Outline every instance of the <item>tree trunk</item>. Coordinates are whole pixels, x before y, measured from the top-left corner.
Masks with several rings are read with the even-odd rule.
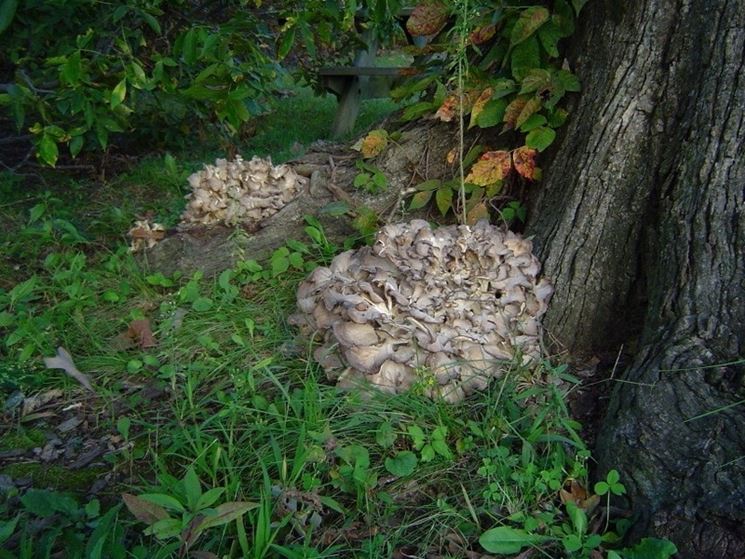
[[[634,511],[640,515],[635,534],[650,533],[673,540],[684,557],[739,557],[745,554],[745,349],[745,5],[742,0],[636,0],[623,3],[595,0],[586,6],[575,45],[574,67],[585,89],[533,204],[528,232],[533,235],[546,272],[557,288],[544,324],[551,335],[575,355],[619,350],[621,344],[635,348],[633,361],[617,384],[597,443],[601,477],[610,467],[620,469]]]

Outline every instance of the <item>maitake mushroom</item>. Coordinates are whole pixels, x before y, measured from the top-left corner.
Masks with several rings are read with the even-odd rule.
[[[407,390],[418,380],[428,396],[455,403],[476,390],[485,390],[489,379],[499,375],[507,362],[520,355],[525,363],[540,358],[541,317],[545,312],[554,288],[547,279],[536,280],[541,266],[532,252],[532,243],[518,234],[497,228],[483,221],[474,226],[448,226],[432,230],[426,221],[416,220],[409,223],[388,225],[379,232],[374,246],[345,252],[336,257],[328,268],[319,266],[300,286],[297,295],[299,313],[290,318],[307,336],[314,335],[322,342],[313,354],[330,379],[345,387],[366,380],[386,392],[397,393]]]
[[[288,165],[273,166],[270,159],[253,158],[249,161],[245,161],[239,156],[232,163],[224,159],[217,159],[215,165],[205,165],[204,169],[191,175],[188,180],[192,188],[191,194],[187,196],[188,204],[182,216],[182,224],[194,224],[209,225],[222,222],[227,225],[244,224],[257,224],[278,211],[298,194],[303,187],[307,179],[300,176]]]
[[[134,253],[138,252],[146,248],[151,249],[161,240],[165,237],[166,231],[165,227],[159,223],[151,222],[148,220],[137,220],[127,234],[131,239],[129,250]]]

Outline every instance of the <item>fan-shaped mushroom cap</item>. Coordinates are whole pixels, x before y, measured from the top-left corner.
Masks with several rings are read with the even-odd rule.
[[[298,194],[305,184],[306,179],[298,174],[288,165],[273,166],[271,160],[255,157],[246,162],[239,155],[232,163],[224,159],[217,159],[214,165],[205,165],[204,169],[191,175],[188,180],[193,191],[187,196],[187,207],[182,215],[181,224],[186,225],[223,223],[229,225],[240,223],[254,224],[260,222],[278,211]]]
[[[316,358],[332,380],[348,387],[362,378],[388,392],[403,392],[421,378],[435,379],[437,384],[424,389],[430,396],[454,402],[477,390],[484,390],[490,379],[503,373],[504,363],[521,354],[526,361],[540,359],[540,318],[545,312],[553,290],[549,280],[536,278],[541,266],[532,253],[532,243],[517,234],[481,222],[473,227],[451,226],[432,229],[423,219],[410,222],[388,225],[379,232],[373,246],[339,254],[328,268],[317,268],[298,289],[298,314],[292,320],[327,342]],[[331,360],[328,352],[335,352],[339,361]]]

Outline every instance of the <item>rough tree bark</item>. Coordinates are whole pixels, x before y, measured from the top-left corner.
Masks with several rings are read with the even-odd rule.
[[[576,355],[634,347],[632,362],[616,386],[598,440],[600,474],[614,467],[621,469],[633,510],[639,514],[635,535],[654,534],[674,540],[683,557],[745,557],[745,302],[745,5],[742,0],[636,0],[623,3],[595,0],[585,8],[572,59],[585,89],[535,200],[528,232],[534,234],[546,274],[553,278],[557,289],[545,322],[550,334]]]

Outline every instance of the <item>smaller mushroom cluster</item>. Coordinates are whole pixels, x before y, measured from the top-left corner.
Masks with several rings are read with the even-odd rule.
[[[398,394],[417,384],[430,397],[456,402],[475,391],[485,389],[489,380],[503,372],[505,362],[520,356],[526,362],[540,358],[541,317],[545,312],[554,288],[547,279],[538,279],[540,264],[532,252],[532,243],[519,235],[490,225],[485,220],[474,226],[448,226],[432,230],[427,221],[415,220],[409,223],[388,225],[379,232],[374,245],[338,255],[328,268],[317,268],[300,286],[297,293],[298,313],[290,319],[304,334],[320,341],[313,355],[331,379],[343,386],[355,385],[364,380],[385,391]]]
[[[128,232],[128,234],[131,239],[129,250],[134,253],[147,249],[151,249],[161,240],[165,237],[166,231],[165,227],[159,223],[151,222],[148,220],[137,220]]]
[[[256,224],[280,210],[301,191],[307,179],[298,175],[289,165],[272,166],[271,160],[254,157],[249,161],[243,160],[239,155],[233,162],[218,158],[215,165],[205,165],[204,169],[191,175],[189,181],[192,191],[187,197],[187,206],[182,216],[181,224],[190,225],[198,224],[207,225],[219,223],[234,225],[239,223]]]

